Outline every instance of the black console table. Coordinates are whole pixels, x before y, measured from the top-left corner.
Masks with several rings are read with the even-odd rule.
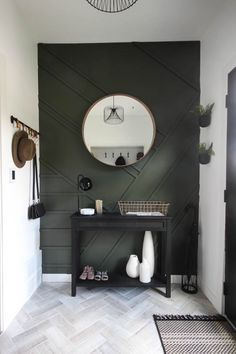
[[[72,282],[71,295],[76,296],[76,286],[91,287],[96,287],[100,286],[111,287],[150,287],[155,289],[167,297],[171,297],[171,276],[170,272],[171,256],[171,238],[170,229],[171,217],[139,216],[122,216],[119,214],[104,214],[100,215],[86,216],[76,213],[71,216],[72,232]],[[148,230],[161,232],[164,254],[160,255],[163,259],[163,267],[162,274],[158,275],[155,274],[151,282],[146,284],[138,281],[140,280],[130,278],[126,275],[125,270],[123,275],[109,274],[109,280],[105,282],[92,280],[79,280],[80,270],[80,233],[83,231],[89,231],[104,230],[132,230],[143,231]],[[164,288],[164,292],[160,291],[160,288]]]

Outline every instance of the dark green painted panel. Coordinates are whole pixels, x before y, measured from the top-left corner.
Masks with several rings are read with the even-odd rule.
[[[81,118],[84,114],[89,104],[89,103],[69,87],[64,85],[65,84],[53,76],[50,75],[46,70],[40,69],[39,71],[40,79],[39,91],[43,93],[40,96],[40,100],[46,104],[52,109],[54,110],[55,114],[64,116],[70,122],[78,126],[80,122]]]
[[[61,194],[52,194],[48,195],[44,194],[41,195],[41,200],[44,204],[46,209],[50,211],[71,211],[72,214],[77,208],[78,204],[78,199],[77,194],[73,194],[63,193]]]
[[[42,187],[41,188],[41,194],[54,193],[77,193],[77,187],[67,183],[62,177],[51,175],[53,176],[46,176],[41,174]]]
[[[88,263],[94,265],[98,269],[108,269],[112,272],[125,272],[125,267],[131,253],[137,254],[141,262],[142,256],[142,245],[144,236],[144,232],[125,232],[121,233],[117,232],[113,233],[107,231],[100,234],[95,234],[93,239],[91,243],[89,243],[87,249],[84,251],[82,251],[81,258],[81,264],[84,265]],[[153,233],[154,243],[156,243],[157,239],[156,233]],[[82,240],[82,245],[87,237],[86,235]]]
[[[160,42],[157,47],[156,43],[137,43],[136,45],[142,50],[151,55],[153,59],[158,61],[167,67],[193,87],[199,92],[199,88],[200,68],[196,66],[196,62],[200,62],[200,42]],[[185,65],[183,67],[183,57]]]
[[[198,185],[197,181],[193,183],[196,174],[196,170],[194,164],[191,164],[192,158],[196,150],[195,146],[189,146],[189,147],[180,161],[176,165],[171,172],[167,177],[159,188],[152,194],[151,199],[154,200],[163,200],[165,197],[167,201],[171,201],[170,204],[170,208],[169,213],[174,217],[181,210],[185,208],[189,201],[193,192],[194,191],[198,190]],[[183,173],[186,169],[187,166],[188,174]]]
[[[68,265],[66,266],[71,265],[71,247],[46,247],[48,248],[43,248],[43,256],[42,258],[43,264],[50,264],[55,266]]]
[[[53,212],[47,211],[44,217],[42,218],[41,219],[41,229],[45,229],[43,228],[50,229],[56,229],[60,228],[63,229],[67,229],[71,227],[70,219],[71,211],[65,212]]]
[[[199,135],[199,127],[189,112],[199,101],[199,88],[200,49],[199,42],[154,42],[150,43],[122,43],[58,45],[46,44],[39,44],[39,103],[41,142],[41,183],[42,199],[49,211],[41,220],[41,245],[43,252],[43,271],[50,273],[70,273],[70,214],[77,209],[78,202],[77,179],[78,174],[88,175],[93,180],[93,188],[89,192],[79,193],[80,207],[94,207],[94,199],[103,199],[105,210],[110,211],[118,210],[117,201],[122,199],[131,200],[167,200],[171,203],[170,214],[174,216],[172,226],[173,230],[172,269],[173,274],[180,274],[184,272],[185,246],[188,240],[189,228],[192,221],[191,215],[186,212],[186,206],[190,203],[198,204],[199,167],[197,154]],[[154,115],[157,126],[157,133],[153,148],[145,158],[135,165],[119,169],[101,164],[90,155],[83,144],[81,128],[84,115],[91,102],[110,93],[123,92],[136,96],[149,106]],[[104,232],[83,234],[81,244],[81,265],[89,263],[108,270],[124,271],[129,254],[135,253],[141,256],[142,242],[143,235],[134,233]]]
[[[70,247],[71,245],[71,229],[41,229],[41,238],[40,242],[41,248],[50,247]]]
[[[68,65],[68,62],[63,62],[61,57],[55,56],[50,50],[49,46],[43,46],[39,53],[39,62],[41,67],[56,78],[61,81],[65,83],[65,85],[73,90],[78,94],[76,95],[82,96],[86,101],[91,103],[99,97],[103,92],[85,77],[78,70],[76,71]]]
[[[172,246],[176,253],[175,257],[174,257],[172,262],[172,266],[174,270],[173,274],[186,274],[186,266],[187,258],[190,252],[191,248],[191,242],[193,242],[193,237],[191,233],[193,218],[192,212],[186,212],[183,217],[181,221],[173,231],[172,236]],[[197,265],[197,254],[196,252],[194,258],[191,258],[191,264],[196,273]],[[194,242],[196,242],[196,238],[194,238]],[[196,197],[195,202],[198,201]]]
[[[198,144],[196,138],[198,139],[198,134],[194,126],[189,119],[185,119],[177,126],[175,130],[171,132],[161,146],[157,149],[155,154],[154,154],[140,174],[140,178],[137,178],[127,191],[124,200],[130,200],[135,195],[137,200],[144,200],[151,197],[153,191],[163,182],[172,170],[174,179],[175,174],[173,168],[175,162],[179,160],[189,146],[191,141],[195,152],[198,149]],[[198,167],[193,162],[187,166],[187,170],[194,168],[195,172],[194,179],[198,180]],[[169,188],[169,193],[172,194],[175,189],[175,183],[170,190]],[[195,153],[194,154],[194,161],[196,158]],[[183,175],[186,170],[182,170]],[[164,199],[166,200],[168,196]]]
[[[192,105],[198,98],[198,93],[196,96],[196,90],[191,90],[187,84],[165,67],[156,62],[148,55],[131,43],[120,44],[96,44],[76,46],[69,46],[53,45],[50,49],[77,70],[81,71],[95,83],[107,92],[122,92],[131,94],[143,100],[150,108],[157,120],[157,124],[161,130],[167,132],[171,126],[175,124],[177,118],[181,116],[183,112],[183,107],[189,111]],[[183,56],[182,60],[186,61]]]
[[[107,231],[95,234],[93,238],[87,246],[82,252],[81,257],[81,263],[84,264],[88,263],[94,265],[98,269],[109,269],[109,271],[120,271],[124,269],[125,265],[130,254],[133,253],[141,255],[141,249],[143,238],[142,233],[126,232],[116,232]],[[82,240],[82,246],[85,241],[87,237],[86,235]]]
[[[40,176],[42,179],[42,176],[49,176],[47,175],[53,176],[54,174],[53,172],[40,162]]]

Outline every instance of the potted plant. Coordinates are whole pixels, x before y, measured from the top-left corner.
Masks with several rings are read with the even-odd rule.
[[[201,127],[206,127],[210,125],[211,119],[212,110],[214,106],[214,103],[210,104],[208,104],[204,107],[203,105],[198,105],[193,112],[196,117],[198,117],[199,121],[200,128]]]
[[[201,143],[199,146],[199,162],[202,164],[208,164],[210,161],[212,155],[215,155],[215,153],[213,149],[213,144],[212,142],[208,149],[206,146],[206,143]]]

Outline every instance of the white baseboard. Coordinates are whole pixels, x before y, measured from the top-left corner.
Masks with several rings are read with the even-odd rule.
[[[42,281],[45,282],[71,282],[71,274],[43,274],[42,277]],[[180,284],[181,282],[181,275],[172,275],[171,278],[171,283],[175,283]]]
[[[42,281],[45,282],[71,282],[71,274],[43,274],[42,277]]]

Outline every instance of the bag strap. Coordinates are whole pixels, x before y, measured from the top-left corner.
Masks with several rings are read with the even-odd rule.
[[[35,202],[35,168],[36,154],[33,159],[33,190],[32,194],[33,202]]]
[[[35,172],[36,184],[37,196],[38,201],[39,199],[39,190],[38,175],[37,162],[37,158],[35,153]]]
[[[33,196],[33,202],[37,201],[36,200],[35,195],[35,184],[36,184],[37,200],[39,200],[39,192],[38,175],[37,164],[37,160],[36,153],[33,159],[33,193],[32,198]]]

